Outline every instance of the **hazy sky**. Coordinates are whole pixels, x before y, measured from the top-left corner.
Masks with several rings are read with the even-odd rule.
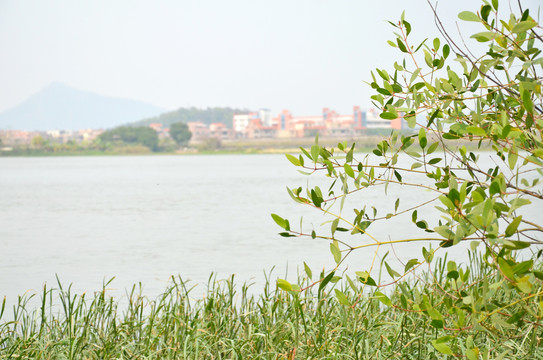
[[[146,1],[0,0],[0,111],[16,105],[54,81],[62,82],[70,86],[106,95],[140,100],[170,109],[188,106],[228,106],[254,109],[268,108],[276,112],[286,107],[298,115],[318,114],[323,106],[350,114],[353,104],[369,108],[371,89],[362,81],[370,79],[370,70],[376,66],[391,69],[394,61],[401,58],[399,53],[386,44],[386,40],[393,39],[393,29],[385,20],[398,21],[402,11],[406,9],[406,19],[412,23],[414,38],[421,39],[437,35],[427,0],[266,0],[166,0]],[[456,15],[463,10],[477,11],[481,4],[473,0],[442,0],[437,6],[445,23],[456,34]],[[539,0],[525,0],[522,4],[535,10],[540,4]],[[500,5],[507,8],[510,2],[501,0]],[[472,32],[465,30],[466,39]],[[516,7],[516,1],[511,1],[511,6]],[[460,22],[464,33],[465,22]]]

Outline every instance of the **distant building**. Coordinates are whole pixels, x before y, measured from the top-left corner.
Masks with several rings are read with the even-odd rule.
[[[191,140],[200,140],[209,138],[209,129],[204,123],[200,122],[189,122],[187,123],[189,130],[192,134]]]
[[[149,127],[156,131],[160,139],[166,138],[169,137],[169,128],[164,128],[162,123],[153,123],[149,125]]]
[[[229,128],[223,123],[213,123],[208,126],[201,122],[189,122],[187,123],[189,130],[192,134],[191,140],[199,141],[211,138],[215,138],[220,140],[224,140],[231,139],[235,138],[236,134],[235,130]]]
[[[223,123],[213,123],[209,125],[209,137],[210,137],[222,140],[233,139],[235,136],[235,132],[234,130],[229,128]]]
[[[250,114],[235,114],[233,117],[233,128],[236,133],[241,137],[247,137],[248,128],[249,128],[250,119],[252,115]]]
[[[324,108],[320,115],[304,116],[293,116],[289,110],[283,110],[277,116],[272,118],[268,110],[245,114],[236,114],[233,118],[233,126],[237,137],[244,138],[297,137],[312,136],[318,133],[325,136],[340,137],[349,136],[353,136],[368,129],[377,129],[379,128],[400,130],[405,128],[405,122],[402,117],[392,120],[381,119],[377,111],[372,109],[367,112],[362,111],[359,106],[354,106],[352,114],[346,115],[340,114],[328,108]]]
[[[37,136],[45,136],[44,132],[29,131],[13,130],[2,130],[0,133],[0,139],[3,145],[30,145],[33,138]]]
[[[86,129],[82,130],[72,131],[57,130],[39,131],[31,131],[9,130],[0,131],[0,138],[3,144],[14,145],[29,145],[32,143],[32,139],[39,136],[52,142],[57,143],[66,143],[70,141],[78,143],[85,141],[90,142],[95,140],[104,130],[99,129]]]
[[[201,122],[187,122],[189,130],[192,134],[191,140],[197,141],[212,138],[223,140],[239,138],[257,139],[268,138],[284,138],[313,136],[317,134],[333,137],[346,137],[355,136],[371,129],[393,129],[397,130],[408,129],[403,115],[393,120],[387,120],[380,118],[378,110],[372,109],[363,112],[359,106],[354,106],[352,114],[344,115],[325,107],[320,115],[298,116],[293,116],[289,110],[283,110],[273,118],[269,109],[261,109],[255,112],[233,115],[233,127],[229,128],[223,123],[213,123],[208,126]],[[40,136],[49,141],[59,143],[93,141],[104,131],[100,129],[87,129],[75,131],[51,130],[44,132],[34,132],[14,130],[0,130],[0,139],[4,145],[30,145],[34,137]],[[148,126],[155,130],[161,139],[169,137],[169,128],[165,128],[162,123],[153,123]]]

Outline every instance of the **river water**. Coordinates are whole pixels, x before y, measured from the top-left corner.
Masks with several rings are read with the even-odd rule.
[[[18,295],[40,291],[44,283],[54,287],[57,275],[64,285],[72,282],[75,292],[90,292],[100,290],[103,282],[115,277],[110,286],[113,293],[121,294],[133,284],[142,282],[145,294],[155,296],[164,290],[171,275],[179,275],[196,283],[205,283],[212,272],[220,279],[235,274],[240,281],[264,282],[263,273],[275,267],[272,277],[287,277],[293,281],[306,260],[316,274],[324,267],[332,268],[334,264],[327,241],[279,237],[280,228],[272,221],[271,212],[290,219],[292,228],[299,228],[299,217],[304,216],[304,228],[321,229],[321,223],[329,219],[292,200],[285,190],[286,186],[304,186],[308,178],[298,173],[283,155],[203,155],[199,156],[159,156],[0,158],[0,299],[4,296],[12,303]],[[391,208],[397,195],[401,198],[400,209],[432,195],[421,190],[393,189],[387,198],[381,189],[352,197],[356,203]],[[374,228],[372,235],[383,240],[411,236],[411,219],[409,213],[403,220]],[[364,250],[354,254],[347,263],[350,269],[361,270],[369,268],[373,258],[373,250]],[[403,261],[420,255],[420,244],[391,248],[395,254],[393,261]]]

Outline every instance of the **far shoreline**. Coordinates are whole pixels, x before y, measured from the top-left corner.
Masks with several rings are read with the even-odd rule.
[[[301,154],[301,148],[309,148],[316,142],[315,138],[304,137],[304,138],[262,139],[245,139],[222,141],[209,148],[205,142],[191,142],[187,148],[170,151],[155,151],[143,146],[132,146],[118,147],[108,150],[85,149],[75,150],[65,150],[30,148],[15,148],[8,150],[0,148],[0,157],[66,157],[83,156],[87,157],[94,156],[161,156],[168,155],[181,156],[204,155],[250,155],[273,154]],[[388,138],[383,136],[373,135],[347,139],[336,137],[318,138],[319,145],[329,148],[336,147],[340,143],[347,143],[349,147],[355,142],[355,151],[365,153],[371,152],[380,142]],[[468,150],[484,152],[490,149],[484,143],[479,148],[476,142],[462,142]]]

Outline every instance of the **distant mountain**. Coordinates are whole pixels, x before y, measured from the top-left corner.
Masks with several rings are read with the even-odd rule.
[[[232,123],[233,115],[236,114],[251,112],[247,109],[238,109],[226,107],[217,107],[202,109],[192,107],[190,108],[180,108],[180,109],[168,112],[149,118],[144,119],[128,125],[135,126],[147,126],[153,123],[160,123],[167,127],[176,122],[201,122],[207,125],[221,122],[230,127],[232,127]]]
[[[123,124],[154,116],[166,111],[159,107],[138,101],[105,96],[90,92],[76,89],[60,83],[53,83],[44,89],[30,97],[22,103],[1,113],[0,114],[0,129],[23,130],[48,130],[53,129],[66,130],[111,128]]]

